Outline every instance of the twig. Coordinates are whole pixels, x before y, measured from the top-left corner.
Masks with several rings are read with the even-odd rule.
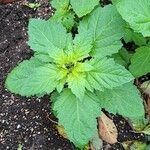
[[[46,116],[52,123],[57,124],[58,124],[58,122],[53,120],[53,118],[52,120],[47,112],[47,116]]]

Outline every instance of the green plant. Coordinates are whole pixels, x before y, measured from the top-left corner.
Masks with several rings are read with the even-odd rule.
[[[41,6],[41,4],[39,3],[31,3],[26,1],[24,4],[26,6],[30,8],[35,10]]]
[[[47,21],[38,19],[30,19],[29,24],[29,32],[28,30],[29,39],[28,43],[31,48],[35,52],[33,57],[29,60],[24,61],[11,71],[6,80],[6,86],[11,92],[25,96],[44,96],[42,95],[53,93],[51,98],[53,102],[53,109],[59,120],[59,124],[64,126],[66,132],[68,137],[77,147],[82,148],[85,146],[95,133],[96,129],[96,117],[101,116],[101,109],[104,108],[110,112],[115,114],[118,113],[133,120],[144,118],[144,109],[139,92],[133,84],[134,77],[145,74],[149,70],[148,66],[145,70],[135,74],[133,69],[135,64],[136,58],[138,54],[131,54],[121,47],[123,46],[121,40],[124,37],[128,37],[128,41],[136,40],[139,46],[146,44],[145,39],[142,35],[137,33],[135,35],[133,30],[129,28],[131,35],[125,36],[125,31],[128,24],[121,18],[122,13],[117,11],[126,0],[118,0],[119,4],[116,0],[114,0],[115,5],[108,5],[102,8],[98,3],[98,0],[94,0],[87,2],[87,0],[79,1],[82,5],[75,5],[78,3],[74,0],[53,0],[52,4],[56,9],[56,14]],[[71,31],[72,28],[75,24],[75,12],[78,16],[78,33],[74,35]],[[141,33],[145,36],[149,35],[149,31],[145,28],[135,29],[135,31]],[[134,30],[134,19],[130,22],[128,18],[124,17]],[[148,46],[140,48],[143,51],[150,51]],[[128,70],[128,66],[132,73],[132,75]],[[130,57],[132,62],[130,67]]]
[[[131,57],[131,63],[129,67],[130,72],[137,78],[150,72],[150,66],[149,68],[150,60],[150,47],[148,43],[149,42],[150,32],[150,1],[148,0],[143,0],[145,1],[139,0],[133,0],[135,1],[127,0],[112,0],[118,11],[121,15],[124,20],[129,24],[128,28],[126,28],[126,32],[124,37],[125,41],[129,42],[130,41],[134,41],[136,45],[141,46],[136,49],[136,53]],[[138,67],[139,69],[136,68]]]
[[[22,144],[18,144],[18,146],[17,150],[22,150],[23,147]]]
[[[115,4],[118,11],[121,15],[123,19],[127,21],[132,29],[137,32],[142,33],[144,37],[146,37],[150,36],[150,29],[149,31],[150,25],[150,9],[150,4],[149,0],[133,0],[135,1],[127,0],[112,0],[114,4]]]

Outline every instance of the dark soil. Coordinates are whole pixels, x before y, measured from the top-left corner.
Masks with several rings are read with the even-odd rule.
[[[25,1],[21,1],[10,4],[4,5],[0,5],[0,133],[1,131],[0,138],[0,150],[16,150],[20,142],[23,146],[23,150],[74,150],[76,149],[73,144],[59,135],[56,128],[56,124],[51,121],[48,116],[51,116],[50,103],[50,97],[48,96],[41,98],[31,97],[33,98],[27,98],[11,94],[11,93],[4,89],[4,84],[7,74],[19,63],[24,59],[28,59],[32,56],[32,52],[26,43],[27,41],[27,27],[29,18],[33,17],[36,18],[42,18],[46,19],[53,13],[52,9],[49,5],[48,0],[36,0],[42,5],[36,10],[31,9],[24,5]],[[119,134],[118,141],[120,142],[128,140],[136,140],[145,141],[145,135],[132,132],[132,128],[130,126],[121,116],[117,116],[111,115],[106,112],[109,117],[113,119],[117,127]],[[117,150],[123,150],[122,144],[118,143],[113,145],[109,145],[106,143],[104,143],[104,149]],[[104,4],[108,3],[108,1],[104,0]],[[30,2],[34,2],[34,0],[27,0]]]
[[[69,141],[58,135],[57,131],[54,124],[48,119],[47,114],[51,114],[50,109],[50,99],[48,95],[43,98],[34,98],[36,97],[28,98],[22,97],[14,95],[7,91],[4,87],[4,82],[7,74],[15,66],[24,59],[28,59],[32,56],[32,52],[29,48],[26,43],[27,39],[27,27],[29,18],[33,17],[48,18],[52,14],[52,10],[49,5],[48,0],[37,0],[43,5],[36,10],[31,9],[23,5],[24,1],[17,2],[12,4],[0,5],[0,121],[0,128],[1,132],[0,137],[0,150],[16,150],[18,146],[18,142],[22,144],[24,150],[74,150],[74,147]]]

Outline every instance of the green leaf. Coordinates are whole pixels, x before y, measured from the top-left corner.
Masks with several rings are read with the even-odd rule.
[[[126,67],[128,67],[129,63],[130,65],[130,60],[132,56],[132,54],[128,52],[125,48],[121,48],[123,49],[120,49],[118,53],[112,55],[112,58],[114,58],[115,62]]]
[[[139,46],[146,45],[146,38],[144,38],[142,34],[135,32],[131,29],[130,28],[126,28],[125,31],[124,37],[123,37],[126,43],[134,41],[132,42],[136,42],[134,43]]]
[[[146,74],[150,72],[150,47],[142,46],[144,47],[141,47],[136,49],[136,53],[132,56],[131,61],[131,65],[129,67],[130,72],[136,77],[139,77]]]
[[[53,62],[53,59],[48,55],[50,54],[41,53],[35,52],[34,57],[35,58],[42,62],[46,63],[51,62]]]
[[[18,144],[18,146],[17,150],[22,150],[23,148],[22,144]]]
[[[27,1],[29,2],[25,2],[24,5],[25,6],[26,6],[34,10],[35,10],[41,6],[41,4],[40,3],[32,2],[34,3]]]
[[[122,57],[121,58],[120,53],[115,53],[117,54],[113,54],[112,57],[113,59],[114,57],[115,62],[123,66],[127,67],[129,65],[125,62],[127,61],[124,61]]]
[[[131,27],[135,32],[139,32],[143,34],[144,37],[150,36],[150,5],[150,1],[148,0],[113,0],[115,5],[116,5],[117,9],[123,18],[125,20],[129,23]]]
[[[91,93],[90,92],[86,92],[86,93],[82,101],[81,101],[75,97],[69,89],[67,89],[63,91],[57,99],[54,104],[54,111],[56,111],[58,119],[59,119],[59,124],[63,125],[67,134],[68,138],[77,146],[81,148],[83,148],[85,144],[87,144],[90,139],[92,138],[95,133],[97,128],[96,117],[97,117],[101,114],[98,103],[96,101],[97,97]]]
[[[123,37],[124,33],[124,27],[125,25],[123,20],[117,11],[115,7],[111,5],[108,5],[103,8],[99,7],[93,11],[90,15],[86,17],[80,22],[79,29],[79,33],[88,32],[92,35],[93,47],[93,49],[91,53],[92,56],[101,58],[106,56],[110,56],[114,53],[117,53],[118,51],[122,46],[122,44],[120,40]]]
[[[11,92],[25,96],[42,95],[48,93],[48,94],[52,92],[55,88],[59,79],[63,78],[66,74],[64,75],[61,70],[54,65],[50,64],[43,64],[33,58],[34,59],[28,60],[26,60],[21,63],[14,69],[11,72],[8,76],[6,80],[6,86]]]
[[[82,73],[75,73],[77,74],[72,74],[68,76],[67,83],[68,81],[68,86],[71,90],[73,94],[75,94],[81,101],[83,98],[85,93],[86,79],[85,80],[86,76]]]
[[[113,88],[119,86],[123,84],[131,81],[132,79],[133,81],[133,76],[131,75],[129,71],[128,71],[122,66],[118,64],[115,64],[114,60],[112,59],[102,58],[104,59],[94,59],[89,62],[91,66],[95,67],[93,68],[95,69],[87,73],[87,80],[88,82],[94,89],[102,91],[104,90],[104,88],[112,89]]]
[[[65,14],[65,15],[61,17],[62,23],[67,30],[67,31],[71,31],[72,28],[75,23],[74,18],[75,18],[74,13],[72,13],[71,11]]]
[[[148,145],[147,144],[142,142],[136,142],[138,141],[134,142],[131,146],[130,144],[129,150],[150,150],[148,149],[147,148]]]
[[[150,144],[148,144],[146,148],[146,150],[149,150],[150,148]]]
[[[59,93],[62,91],[66,82],[66,78],[64,77],[63,79],[59,80],[57,85],[56,88]],[[65,75],[65,72],[64,73]]]
[[[52,6],[56,9],[55,14],[54,13],[53,17],[50,18],[50,20],[54,19],[57,23],[58,22],[62,23],[67,30],[68,31],[70,31],[72,28],[75,22],[74,19],[75,18],[74,15],[75,15],[73,11],[72,13],[72,10],[70,10],[69,0],[53,0],[52,2]]]
[[[76,60],[80,60],[89,56],[89,53],[92,49],[92,37],[89,33],[86,32],[82,33],[76,34],[75,39],[73,41],[74,46],[73,47],[73,51],[72,49],[73,55],[77,58],[79,58]]]
[[[52,2],[51,3],[54,8],[63,14],[64,13],[68,10],[69,5],[69,1],[71,0],[52,0]]]
[[[72,4],[73,9],[78,16],[81,17],[89,13],[93,10],[95,6],[99,4],[99,0],[81,0],[83,1],[79,0],[70,0],[71,6]]]
[[[28,43],[32,50],[43,53],[51,53],[52,50],[53,52],[53,48],[56,47],[62,49],[66,48],[68,40],[68,36],[70,36],[71,35],[67,34],[65,29],[62,24],[59,23],[54,21],[48,21],[37,19],[30,19],[29,24],[29,29],[28,33],[29,35],[29,39]]]
[[[81,100],[83,99],[86,89],[86,88],[91,91],[92,91],[91,87],[90,86],[86,80],[86,76],[85,72],[88,72],[92,70],[93,68],[92,66],[87,63],[77,63],[73,70],[72,69],[72,73],[68,75],[67,81],[68,85],[68,86],[71,90],[73,94],[74,94]]]
[[[61,49],[54,48],[50,55],[54,60],[57,63],[61,65],[75,63],[78,61],[80,61],[85,58],[89,56],[89,54],[87,54],[91,51],[92,47],[92,44],[91,37],[88,33],[85,33],[81,34],[77,34],[73,41],[73,43],[69,43],[68,46],[68,50],[64,51]]]
[[[130,124],[131,123],[134,130],[139,131],[143,130],[148,123],[148,122],[147,118],[143,117],[144,118],[137,118],[130,120]]]
[[[146,126],[146,127],[142,132],[150,136],[150,125]]]
[[[71,31],[72,28],[75,22],[74,19],[74,14],[71,12],[66,12],[66,14],[61,15],[63,14],[58,14],[60,13],[56,11],[52,18],[49,19],[59,23],[62,23],[63,25],[67,30],[67,31]]]
[[[99,102],[101,107],[106,109],[108,111],[115,114],[117,113],[126,117],[128,117],[131,119],[136,120],[134,119],[144,118],[144,114],[145,114],[144,110],[143,101],[140,97],[140,94],[136,87],[131,83],[127,83],[119,87],[117,87],[111,90],[109,89],[105,89],[104,92],[101,92],[97,91],[98,99],[99,97]]]

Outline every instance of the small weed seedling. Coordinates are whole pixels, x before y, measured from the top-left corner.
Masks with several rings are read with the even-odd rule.
[[[25,2],[24,5],[34,10],[35,10],[41,6],[41,4],[39,3],[35,3]]]

